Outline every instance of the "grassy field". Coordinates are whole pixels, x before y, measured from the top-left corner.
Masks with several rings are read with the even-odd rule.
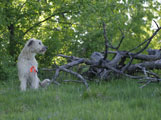
[[[78,83],[73,83],[63,84],[60,86],[52,85],[45,89],[40,89],[36,91],[33,90],[29,90],[25,92],[19,92],[18,82],[0,82],[0,120],[161,120],[161,84],[151,84],[142,89],[139,88],[140,84],[138,84],[136,80],[123,79],[121,80],[115,80],[108,82],[103,82],[99,84],[94,83],[90,83],[90,90],[86,91],[84,86]]]

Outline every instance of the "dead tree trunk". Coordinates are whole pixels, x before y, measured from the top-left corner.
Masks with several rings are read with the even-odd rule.
[[[87,58],[80,58],[72,56],[61,55],[57,55],[63,57],[70,60],[71,62],[61,66],[57,66],[55,74],[50,82],[54,82],[58,76],[60,71],[66,72],[74,75],[81,80],[88,89],[88,84],[86,78],[90,79],[92,76],[96,76],[100,78],[101,79],[108,79],[113,75],[121,75],[126,76],[131,78],[142,79],[143,79],[145,83],[142,87],[152,82],[156,82],[161,81],[160,76],[155,73],[149,70],[157,69],[161,69],[161,50],[157,50],[149,49],[147,50],[148,54],[142,54],[143,51],[146,50],[149,45],[154,37],[159,31],[161,29],[156,22],[155,22],[158,28],[157,29],[152,35],[151,37],[146,40],[145,40],[137,46],[128,51],[120,51],[118,50],[122,43],[125,36],[121,30],[122,36],[120,41],[117,47],[112,46],[112,45],[109,41],[106,34],[106,27],[105,23],[103,23],[103,27],[105,42],[105,51],[101,53],[99,52],[94,52],[89,59]],[[80,74],[77,72],[75,72],[68,68],[72,68],[74,66],[81,65],[79,64],[84,64],[88,66],[90,66],[89,67],[88,71],[84,74]],[[108,54],[112,54],[114,55],[113,59],[109,60],[109,58],[107,61]],[[135,59],[143,61],[140,63],[133,63],[134,58]],[[139,77],[138,74],[133,74],[136,73],[139,72],[143,74]],[[135,50],[140,48],[141,46],[141,49],[137,52],[132,52]],[[114,51],[109,51],[109,48],[113,50]]]

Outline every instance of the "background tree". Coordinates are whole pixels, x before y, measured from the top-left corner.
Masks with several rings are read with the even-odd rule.
[[[160,13],[160,4],[158,1],[148,0],[107,0],[99,0],[101,1],[93,0],[50,0],[8,0],[4,1],[0,0],[0,7],[0,47],[0,71],[1,79],[6,79],[7,73],[16,74],[15,72],[10,72],[15,68],[17,57],[25,43],[29,38],[34,38],[41,39],[49,48],[45,56],[37,56],[40,62],[40,66],[50,66],[53,64],[53,60],[57,60],[58,63],[64,62],[60,59],[55,57],[57,54],[61,53],[69,55],[74,55],[80,57],[88,57],[92,52],[97,51],[104,51],[104,40],[103,35],[102,22],[105,22],[107,26],[107,32],[110,42],[117,45],[118,44],[121,33],[119,29],[125,34],[125,39],[120,49],[128,49],[133,47],[152,34],[150,31],[152,24],[152,19],[159,19]],[[150,47],[159,47],[157,43],[159,41],[154,41],[153,46]],[[160,32],[155,40],[160,40]]]

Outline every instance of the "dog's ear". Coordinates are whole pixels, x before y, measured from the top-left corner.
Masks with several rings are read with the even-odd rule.
[[[28,46],[28,47],[32,45],[34,41],[32,40],[30,40],[27,46]]]

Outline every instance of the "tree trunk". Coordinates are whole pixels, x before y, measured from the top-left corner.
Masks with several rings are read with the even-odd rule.
[[[16,48],[15,49],[16,45],[16,42],[14,34],[14,25],[12,24],[11,23],[9,27],[8,25],[9,35],[9,49],[8,50],[10,55],[14,57],[15,56]]]

